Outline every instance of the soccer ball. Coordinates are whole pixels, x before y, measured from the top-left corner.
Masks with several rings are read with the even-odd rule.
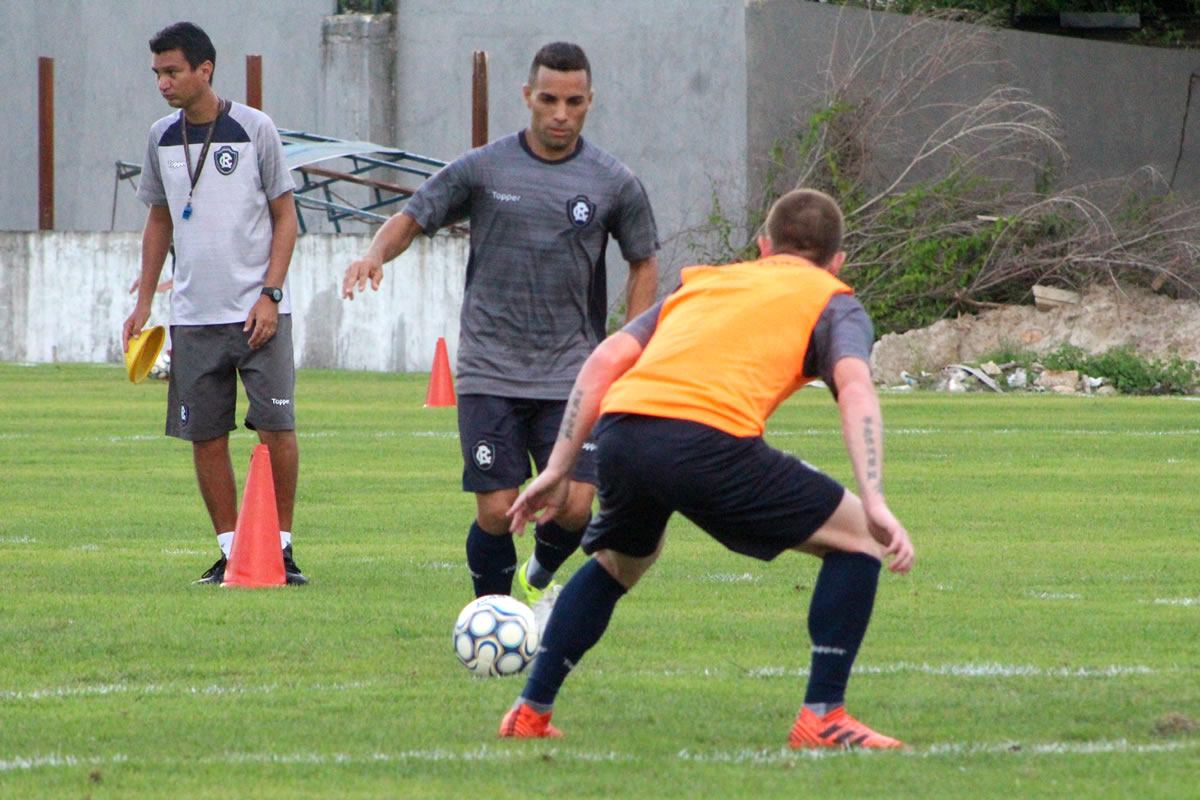
[[[467,604],[458,617],[454,628],[453,643],[456,654],[461,663],[476,676],[505,676],[519,673],[534,659],[539,641],[539,630],[531,609],[511,596],[495,594],[480,597]]]
[[[170,370],[170,351],[163,350],[160,354],[158,358],[147,375],[151,378],[165,380],[169,378]]]

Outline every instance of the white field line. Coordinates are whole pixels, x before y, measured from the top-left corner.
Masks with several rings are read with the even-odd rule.
[[[761,576],[757,576],[750,573],[706,573],[699,579],[703,582],[730,583],[757,583],[761,581]]]
[[[98,697],[131,694],[218,696],[228,695],[269,694],[279,691],[309,690],[330,692],[339,691],[356,691],[373,687],[373,682],[316,683],[299,687],[274,683],[255,685],[219,685],[132,684],[120,683],[52,687],[23,690],[0,690],[0,703],[42,700],[73,697]],[[1118,678],[1139,675],[1154,675],[1172,671],[1140,665],[1112,665],[1096,667],[1058,668],[988,663],[938,664],[899,662],[885,665],[855,665],[853,673],[870,675],[912,673],[943,676],[977,678],[1032,678],[1079,679]],[[738,668],[736,672],[757,678],[804,677],[809,673],[807,667],[759,667],[746,670]],[[716,676],[728,672],[723,667],[694,671]],[[694,674],[686,670],[673,670],[666,673],[672,675]]]
[[[435,438],[458,439],[457,431],[388,431],[347,433],[334,431],[302,431],[297,431],[297,438],[302,439],[343,438],[349,439],[412,438]],[[112,443],[137,442],[153,442],[164,441],[168,438],[162,434],[138,434],[125,436],[91,436],[73,437],[70,441],[83,442],[105,442]],[[256,435],[251,432],[244,431],[231,433],[229,439],[234,440],[257,440]],[[30,438],[33,434],[13,434],[0,436],[0,438]]]
[[[1193,597],[1189,598],[1156,598],[1153,604],[1163,605],[1200,606],[1200,597]]]
[[[1115,429],[1094,429],[1074,428],[1054,429],[1030,428],[964,429],[952,430],[929,428],[897,428],[885,430],[888,436],[917,436],[940,435],[968,436],[1026,434],[1054,436],[1114,436],[1155,437],[1200,436],[1199,428],[1168,430],[1135,431]],[[303,439],[330,438],[343,438],[350,439],[421,438],[458,439],[457,431],[385,431],[367,432],[297,431],[297,437]],[[120,443],[127,442],[157,442],[167,438],[160,434],[139,434],[127,436],[96,436],[74,437],[71,441]],[[841,436],[841,430],[832,428],[795,430],[767,429],[767,438]],[[231,439],[257,439],[253,433],[244,431],[229,434]],[[31,434],[5,434],[1,438],[30,438]]]
[[[1051,677],[1056,679],[1075,678],[1084,679],[1124,677],[1138,675],[1153,675],[1172,670],[1166,670],[1140,665],[1111,665],[1098,667],[1056,668],[1046,668],[1029,665],[1014,665],[993,663],[937,664],[900,662],[886,665],[857,665],[852,669],[855,674],[875,675],[909,673],[943,676],[977,678],[1032,678]],[[808,676],[808,667],[761,667],[746,670],[751,677],[767,678],[796,676],[803,677]]]
[[[702,762],[767,764],[782,763],[803,759],[815,760],[833,757],[885,757],[892,756],[926,758],[982,755],[1039,756],[1167,753],[1200,748],[1200,741],[1194,739],[1140,744],[1119,739],[1082,742],[1025,743],[1014,741],[990,743],[952,742],[895,751],[841,749],[793,750],[789,748],[758,750],[716,751],[694,752],[682,749],[677,756],[682,760]]]
[[[342,691],[352,691],[372,687],[371,682],[347,682],[330,684],[316,683],[299,687],[265,684],[254,686],[221,685],[193,686],[165,684],[145,684],[135,685],[119,683],[84,686],[67,686],[28,690],[0,690],[0,703],[72,697],[86,697],[130,694],[222,696],[227,695],[270,694],[279,691],[311,690],[327,692]]]
[[[908,436],[943,435],[974,436],[993,435],[1030,434],[1068,436],[1133,436],[1140,437],[1193,436],[1200,434],[1200,429],[1190,429],[1138,431],[1115,429],[1084,429],[1080,428],[1060,429],[1026,428],[970,429],[947,430],[943,429],[921,428],[910,429],[902,428],[887,428],[884,434]],[[837,428],[796,430],[768,429],[766,433],[767,438],[797,436],[842,436],[841,431]]]
[[[692,751],[684,748],[675,755],[678,760],[691,762],[768,765],[805,760],[852,757],[867,758],[956,758],[1003,755],[1017,758],[1086,755],[1171,753],[1200,748],[1200,740],[1191,739],[1157,743],[1138,743],[1118,739],[1086,742],[950,742],[896,751],[848,750],[835,749],[795,750],[784,748]],[[582,762],[643,763],[655,760],[643,753],[605,752],[581,750],[559,746],[543,747],[542,743],[521,743],[510,746],[481,746],[461,751],[443,748],[364,753],[321,752],[237,752],[187,759],[186,765],[205,764],[236,765],[240,764],[309,765],[343,765],[418,762],[488,762],[527,758],[533,752],[545,758]],[[183,765],[186,761],[176,758],[140,758],[118,753],[106,756],[57,753],[0,757],[0,773],[39,769],[128,764],[150,767]]]

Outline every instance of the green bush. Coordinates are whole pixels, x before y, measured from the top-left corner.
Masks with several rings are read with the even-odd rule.
[[[1162,360],[1145,358],[1127,346],[1112,349],[1098,355],[1088,355],[1079,347],[1064,345],[1057,350],[1043,357],[1042,362],[1049,370],[1076,370],[1090,376],[1107,378],[1119,392],[1137,395],[1195,394],[1200,386],[1200,363],[1185,360],[1175,356]]]
[[[855,250],[842,276],[854,289],[874,321],[878,335],[927,326],[961,309],[961,301],[975,281],[1005,223],[999,221],[970,228],[960,223],[961,218],[972,215],[953,201],[968,190],[950,181],[935,185],[919,184],[889,199],[884,210],[872,221],[875,229],[892,232],[891,236],[873,237],[860,246],[853,227],[847,233],[848,246]],[[971,292],[974,302],[1016,303],[1029,293],[1026,284],[1015,281],[996,286],[984,293]],[[911,231],[939,230],[948,230],[946,236],[913,236]]]

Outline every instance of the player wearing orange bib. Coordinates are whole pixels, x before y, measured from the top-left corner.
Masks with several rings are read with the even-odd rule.
[[[696,421],[738,437],[762,435],[766,419],[783,399],[816,376],[803,374],[803,363],[813,328],[833,295],[851,295],[851,289],[828,272],[812,268],[794,255],[777,255],[753,262],[717,267],[690,267],[681,271],[682,286],[662,303],[657,326],[633,368],[619,378],[604,396],[600,414],[623,412]]]
[[[849,287],[834,277],[844,262],[841,213],[834,200],[819,192],[799,189],[778,200],[769,213],[757,262],[684,269],[680,288],[604,342],[585,363],[574,386],[560,432],[546,468],[520,495],[511,509],[513,531],[556,510],[566,501],[567,476],[590,433],[597,444],[600,510],[585,532],[582,549],[593,556],[563,588],[526,686],[500,725],[500,736],[530,738],[562,735],[549,723],[554,699],[568,673],[603,635],[616,604],[658,558],[668,518],[677,510],[732,551],[769,561],[788,548],[815,555],[823,561],[810,605],[811,667],[806,695],[788,740],[792,747],[899,747],[901,742],[876,732],[846,714],[843,703],[848,678],[871,615],[881,565],[906,574],[915,556],[907,531],[887,507],[882,490],[882,422],[868,364],[874,329]],[[858,496],[814,468],[767,445],[762,436],[767,417],[796,389],[819,376],[837,399]]]

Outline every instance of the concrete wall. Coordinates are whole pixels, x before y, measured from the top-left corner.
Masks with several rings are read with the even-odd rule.
[[[146,41],[154,31],[178,19],[192,19],[210,32],[219,53],[215,89],[244,101],[244,56],[263,54],[264,106],[279,126],[350,139],[364,138],[445,161],[470,148],[472,51],[488,51],[492,139],[517,130],[529,122],[521,91],[534,51],[547,40],[570,39],[583,44],[593,64],[596,99],[584,135],[626,162],[646,184],[666,244],[661,259],[669,266],[691,262],[679,232],[702,221],[709,210],[713,183],[741,187],[746,152],[743,0],[612,0],[605,2],[502,0],[401,0],[396,15],[328,17],[335,0],[289,0],[285,3],[242,3],[214,0],[200,6],[180,0],[58,0],[52,3],[0,3],[0,67],[13,91],[0,127],[5,157],[0,163],[0,231],[37,228],[36,72],[38,55],[56,58],[56,229],[81,231],[140,230],[146,214],[128,182],[120,186],[113,220],[114,161],[142,162],[149,123],[170,111],[154,90]],[[626,276],[615,254],[610,269],[610,296],[618,291]],[[305,214],[311,230],[328,230],[311,211]],[[350,222],[345,229],[364,232],[367,227]]]
[[[395,35],[393,15],[366,15],[355,14],[326,17],[321,41],[320,80],[316,129],[311,132],[354,140],[361,140],[398,147],[403,146],[396,134],[395,77]]]
[[[939,89],[939,100],[951,103],[977,99],[982,90],[1004,84],[1029,90],[1032,101],[1049,107],[1059,118],[1070,160],[1060,178],[1066,185],[1125,175],[1148,164],[1171,176],[1182,140],[1183,154],[1174,188],[1200,196],[1200,90],[1191,98],[1192,110],[1187,113],[1189,83],[1200,66],[1200,50],[1169,50],[1002,30],[983,32],[978,64]],[[748,160],[754,186],[762,175],[763,158],[776,140],[801,130],[831,72],[837,74],[870,43],[885,41],[911,18],[791,0],[760,0],[746,5],[748,95]],[[937,35],[980,36],[980,27],[946,22]]]
[[[211,35],[218,55],[213,84],[218,93],[245,102],[245,55],[263,55],[263,105],[281,127],[313,129],[317,122],[316,90],[320,84],[322,19],[333,10],[334,0],[288,0],[284,3],[192,2],[185,0],[54,0],[48,3],[7,0],[0,4],[0,75],[4,76],[4,115],[0,125],[0,231],[37,229],[37,58],[55,58],[55,137],[56,229],[74,231],[139,230],[147,212],[127,185],[120,189],[115,226],[112,217],[115,161],[142,162],[150,123],[172,111],[156,92],[147,40],[159,29],[179,20],[195,21]]]
[[[56,58],[56,227],[61,230],[138,230],[146,213],[128,185],[121,186],[113,220],[114,161],[142,161],[148,124],[169,110],[153,88],[146,41],[157,28],[182,18],[194,19],[211,33],[218,49],[217,91],[244,100],[244,55],[263,54],[264,104],[280,126],[347,138],[368,138],[441,159],[452,159],[470,145],[470,71],[472,50],[488,51],[492,138],[521,128],[529,118],[520,93],[532,52],[550,38],[568,38],[584,44],[593,62],[597,97],[584,134],[631,165],[647,185],[667,245],[662,260],[674,266],[689,260],[682,233],[706,218],[715,185],[729,206],[744,198],[748,162],[753,171],[776,138],[795,131],[835,53],[863,40],[865,30],[902,24],[904,17],[796,0],[612,0],[602,3],[565,0],[402,0],[394,17],[328,17],[335,0],[245,4],[219,0],[200,5],[182,0],[58,0],[50,2],[0,4],[0,71],[6,76],[5,115],[0,121],[0,230],[31,230],[37,227],[37,56]],[[1183,143],[1177,187],[1194,191],[1200,183],[1200,91],[1193,96],[1188,131],[1182,130],[1192,73],[1200,67],[1200,52],[1147,48],[1001,30],[992,37],[991,66],[978,80],[1022,86],[1061,116],[1072,160],[1064,179],[1078,181],[1123,174],[1148,163],[1170,173]]]
[[[365,236],[313,234],[299,238],[287,281],[293,304],[293,333],[297,366],[392,371],[430,371],[438,337],[446,337],[452,363],[456,352],[467,249],[465,236],[445,234],[429,239],[421,236],[410,250],[387,266],[379,292],[369,290],[352,301],[341,300],[341,277],[346,267],[367,245]],[[0,361],[122,363],[121,325],[134,306],[129,288],[140,268],[140,235],[133,233],[0,232]],[[157,297],[150,324],[169,323],[169,294]]]
[[[520,91],[534,50],[551,39],[574,39],[587,49],[593,65],[596,98],[584,135],[623,160],[644,180],[666,245],[659,257],[669,286],[678,267],[693,261],[688,231],[706,220],[715,192],[731,214],[745,201],[763,157],[777,138],[796,132],[827,69],[872,31],[904,23],[901,17],[796,0],[544,0],[401,0],[394,16],[330,18],[334,0],[244,4],[226,0],[60,0],[0,3],[0,69],[6,78],[5,113],[0,122],[0,230],[27,231],[37,228],[37,56],[56,58],[56,228],[61,231],[139,231],[147,213],[128,185],[120,186],[113,220],[114,161],[142,161],[148,125],[169,110],[155,91],[146,41],[154,31],[178,19],[192,19],[210,31],[218,50],[217,91],[244,100],[245,55],[263,55],[264,106],[280,126],[349,139],[367,138],[434,158],[453,159],[470,145],[472,51],[489,52],[490,137],[517,131],[529,121]],[[1183,130],[1188,85],[1200,62],[1200,51],[1172,51],[1003,31],[992,34],[987,66],[960,84],[964,91],[996,83],[1022,86],[1060,115],[1072,159],[1063,178],[1071,182],[1125,174],[1147,163],[1170,173],[1183,142],[1177,189],[1200,193],[1200,91],[1192,99],[1188,130]],[[81,283],[80,263],[100,269],[119,253],[123,265],[102,289],[113,293],[136,272],[136,243],[98,238],[24,266],[22,274],[2,276],[6,286],[41,279],[39,301],[61,306]],[[464,258],[436,273],[451,283],[434,293],[448,308],[403,307],[405,331],[378,330],[371,369],[427,362],[426,316],[454,320]],[[313,318],[296,322],[329,332],[359,324],[324,293],[365,242],[350,235],[311,256],[330,274],[330,284],[310,286]],[[359,366],[337,336],[314,333],[311,363]],[[86,359],[111,360],[111,343],[81,332],[79,341],[62,344]],[[319,246],[302,239],[292,280],[308,280],[309,266],[300,253]],[[392,325],[404,298],[394,297],[398,306],[355,313],[380,315],[378,325]],[[108,330],[127,313],[117,294],[100,330]],[[610,265],[610,298],[617,298],[626,273],[616,262]],[[26,245],[18,250],[36,255],[42,246]]]
[[[703,221],[710,209],[713,183],[740,190],[746,159],[746,86],[743,0],[609,0],[602,2],[501,0],[405,0],[396,5],[397,136],[407,150],[448,160],[471,147],[471,67],[473,50],[487,51],[491,140],[514,132],[529,124],[529,113],[521,94],[534,53],[541,45],[554,40],[575,41],[585,49],[592,65],[595,100],[586,122],[583,136],[614,155],[635,171],[647,189],[665,246],[659,260],[668,268],[692,262],[681,232]],[[616,253],[610,259],[610,300],[625,279],[623,264]]]
[[[1188,114],[1189,88],[1193,73],[1200,69],[1200,50],[1170,50],[1003,31],[996,38],[994,56],[1013,66],[1016,84],[1030,90],[1035,101],[1051,106],[1062,122],[1065,146],[1073,159],[1063,178],[1073,183],[1117,176],[1147,164],[1170,176],[1182,141],[1183,154],[1174,188],[1200,198],[1200,91],[1193,93]],[[1185,114],[1189,123],[1184,131]]]

